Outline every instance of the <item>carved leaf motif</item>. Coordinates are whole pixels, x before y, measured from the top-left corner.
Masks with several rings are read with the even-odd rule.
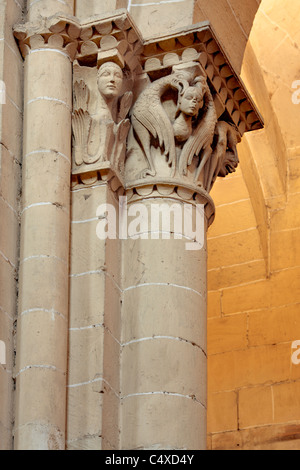
[[[118,141],[123,144],[126,140],[130,127],[130,123],[129,119],[125,119],[127,120],[124,120],[118,124],[116,133]]]
[[[131,92],[126,92],[123,96],[120,101],[120,109],[118,118],[119,122],[125,119],[127,116],[131,107],[133,99],[133,93]]]
[[[116,125],[115,132],[115,145],[113,155],[113,162],[116,168],[118,168],[121,173],[123,173],[124,169],[125,156],[126,150],[126,141],[131,124],[129,119],[124,119],[120,123]]]
[[[66,45],[65,50],[69,55],[72,61],[73,59],[74,61],[77,51],[77,45],[76,41],[75,41]]]
[[[75,105],[75,109],[78,110],[82,109],[84,111],[88,111],[88,105],[90,96],[90,92],[89,89],[83,80],[80,80],[80,82],[76,81],[74,85]]]
[[[54,35],[49,37],[48,41],[48,45],[50,46],[58,49],[62,49],[64,44],[64,41],[62,36],[58,34],[54,34]]]
[[[77,165],[81,165],[86,157],[88,140],[89,138],[90,129],[92,121],[91,117],[88,112],[81,109],[74,111],[73,115],[72,124],[75,143],[75,161]]]

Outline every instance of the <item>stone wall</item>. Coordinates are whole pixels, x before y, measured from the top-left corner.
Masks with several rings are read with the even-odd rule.
[[[214,189],[213,197],[217,203],[216,223],[210,228],[208,245],[209,273],[209,309],[208,334],[209,364],[208,368],[209,396],[208,415],[209,449],[299,449],[300,417],[299,413],[300,365],[292,363],[293,343],[300,339],[299,308],[300,297],[299,242],[299,187],[300,182],[299,137],[299,120],[300,106],[294,82],[299,79],[299,32],[300,8],[297,2],[264,0],[257,15],[243,61],[242,76],[265,119],[265,129],[247,136],[239,146],[241,172],[226,181],[219,180]]]

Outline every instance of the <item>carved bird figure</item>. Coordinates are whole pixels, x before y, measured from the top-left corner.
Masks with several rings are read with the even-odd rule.
[[[151,152],[151,139],[158,139],[158,143],[174,174],[176,169],[176,151],[173,127],[171,122],[167,114],[162,105],[161,99],[163,95],[170,87],[178,90],[182,90],[182,88],[188,86],[188,82],[184,81],[175,74],[173,74],[157,80],[142,92],[133,107],[131,113],[131,121],[135,136],[147,160],[149,166],[141,174],[142,178],[148,175],[155,177],[156,173]]]
[[[199,77],[198,82],[195,86],[202,87],[203,99],[203,107],[200,119],[198,121],[194,130],[182,149],[179,164],[179,173],[182,175],[186,175],[188,166],[192,165],[193,158],[201,155],[201,159],[196,171],[194,181],[198,181],[200,175],[212,154],[212,150],[211,146],[213,141],[215,127],[217,122],[217,116],[212,96],[206,81]]]

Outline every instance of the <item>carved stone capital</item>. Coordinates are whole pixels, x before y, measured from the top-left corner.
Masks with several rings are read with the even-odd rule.
[[[104,63],[108,61],[116,62],[122,69],[126,68],[132,74],[137,74],[141,72],[141,67],[139,57],[142,46],[142,38],[137,28],[126,10],[118,10],[115,14],[100,18],[93,18],[90,22],[81,23],[81,31],[78,37],[78,52],[77,56],[78,64],[82,66],[99,67]]]
[[[209,22],[203,22],[182,31],[163,37],[154,38],[145,42],[141,56],[141,60],[144,72],[153,80],[159,78],[174,66],[184,66],[186,62],[198,61],[204,70],[214,101],[219,120],[224,120],[236,126],[242,136],[247,131],[261,129],[263,121],[242,81],[231,65]]]
[[[18,43],[22,55],[24,59],[31,51],[41,49],[54,49],[59,50],[64,53],[73,61],[76,56],[78,45],[76,37],[80,30],[80,26],[75,18],[71,16],[69,17],[55,16],[48,19],[43,18],[37,23],[27,23],[15,25],[14,30],[14,35]]]
[[[145,182],[141,182],[140,184],[136,184],[131,187],[127,184],[125,193],[128,199],[128,204],[135,203],[149,199],[160,199],[167,198],[172,200],[176,203],[177,202],[194,205],[203,205],[207,221],[208,227],[213,223],[215,216],[215,207],[212,197],[202,188],[196,188],[191,185],[183,186],[181,180],[173,180],[167,181],[163,178],[155,184],[148,184]],[[124,195],[120,191],[119,195]]]
[[[237,145],[245,132],[261,128],[263,121],[239,77],[234,71],[209,24],[205,22],[168,36],[155,38],[144,43],[140,60],[144,72],[136,78],[136,87],[139,91],[130,114],[132,127],[129,135],[125,168],[126,188],[139,192],[153,188],[154,193],[160,187],[168,187],[167,191],[187,202],[187,194],[192,202],[198,198],[205,199],[210,213],[214,208],[209,193],[217,177],[223,177],[235,171],[238,165]],[[214,215],[209,213],[208,218],[211,224]]]
[[[43,20],[38,25],[28,24],[16,26],[14,32],[24,57],[31,49],[54,48],[66,52],[73,62],[74,77],[73,84],[73,151],[72,176],[74,184],[93,184],[100,179],[109,182],[113,191],[120,193],[127,192],[136,198],[149,194],[159,197],[165,195],[186,201],[205,200],[209,222],[213,219],[214,206],[209,193],[217,177],[224,177],[235,170],[238,165],[237,145],[244,133],[262,128],[263,121],[239,76],[234,70],[209,23],[204,22],[174,33],[144,41],[127,11],[120,10],[111,15],[82,22],[73,17],[57,16]]]
[[[142,44],[142,40],[138,30],[132,21],[126,10],[119,10],[112,14],[98,18],[95,16],[91,20],[80,22],[77,18],[67,15],[56,15],[49,18],[41,18],[38,23],[30,23],[18,24],[14,26],[14,34],[24,59],[30,50],[42,47],[51,47],[56,46],[66,51],[70,56],[71,60],[77,59],[79,64],[92,67],[98,65],[99,66],[108,60],[112,60],[119,64],[122,68],[126,65],[132,72],[141,70],[138,57]]]

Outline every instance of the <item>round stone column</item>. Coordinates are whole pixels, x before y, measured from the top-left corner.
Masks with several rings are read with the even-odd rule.
[[[25,60],[24,132],[23,155],[23,186],[22,197],[19,302],[19,311],[17,328],[16,395],[15,450],[63,450],[65,446],[67,345],[68,333],[68,313],[70,202],[71,124],[72,96],[72,65],[69,55],[62,49],[62,42],[58,36],[49,39],[47,44],[43,44],[43,36],[30,38],[31,47]],[[60,2],[52,1],[29,2],[29,20],[34,19],[33,9],[45,7],[44,13],[55,13],[62,4],[71,6],[73,2]]]
[[[128,226],[129,238],[123,244],[123,287],[121,373],[121,449],[206,449],[206,369],[207,365],[206,344],[206,290],[207,266],[206,233],[209,218],[212,214],[213,204],[209,196],[184,201],[175,191],[167,197],[154,188],[153,192],[148,188],[136,188],[135,193],[128,201]],[[197,209],[200,220],[197,237],[199,243],[195,243],[189,229],[180,230],[180,223],[167,225],[170,211],[176,204],[177,223],[180,211],[187,224],[192,216],[195,220]],[[146,208],[148,215],[148,226],[142,222],[135,237],[130,227],[135,213],[139,218]],[[152,218],[155,213],[161,213],[163,222],[158,229]],[[197,202],[209,206],[203,216],[204,206],[196,206]]]

